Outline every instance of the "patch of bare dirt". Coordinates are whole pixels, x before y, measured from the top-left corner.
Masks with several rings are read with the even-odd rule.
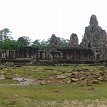
[[[35,99],[35,106],[38,107],[107,107],[107,100],[105,99],[101,100],[97,99],[95,100],[86,100],[82,101],[74,100],[70,100],[58,101],[60,102],[56,101],[44,101],[46,100],[40,101],[36,101]]]

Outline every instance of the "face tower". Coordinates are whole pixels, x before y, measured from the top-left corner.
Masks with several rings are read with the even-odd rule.
[[[90,19],[89,26],[88,25],[85,29],[85,31],[81,44],[79,45],[83,48],[87,48],[88,50],[88,48],[92,49],[95,55],[96,59],[101,59],[101,60],[105,59],[103,60],[107,59],[106,53],[107,51],[107,35],[105,31],[106,30],[104,30],[98,25],[98,21],[96,16],[94,15],[92,15]]]

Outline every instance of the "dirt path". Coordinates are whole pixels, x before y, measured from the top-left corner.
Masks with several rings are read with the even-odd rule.
[[[73,101],[69,100],[66,100],[61,102],[53,101],[35,101],[35,106],[38,107],[107,107],[107,100],[101,100],[95,99],[97,100],[86,100],[82,101],[72,100]]]

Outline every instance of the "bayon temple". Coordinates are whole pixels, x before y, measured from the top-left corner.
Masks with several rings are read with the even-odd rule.
[[[79,44],[78,36],[77,35],[73,33],[71,34],[68,46],[64,47],[62,47],[59,45],[59,41],[58,37],[54,34],[53,33],[50,39],[50,48],[48,49],[42,49],[31,47],[25,47],[19,48],[15,50],[4,50],[6,51],[1,50],[0,55],[1,61],[7,61],[5,60],[13,61],[17,61],[24,60],[28,61],[29,60],[35,62],[36,64],[42,61],[47,62],[64,63],[84,63],[101,62],[106,62],[107,60],[107,35],[106,31],[101,28],[98,23],[97,17],[94,15],[92,15],[89,22],[89,26],[85,27],[85,31],[82,40],[83,41]]]

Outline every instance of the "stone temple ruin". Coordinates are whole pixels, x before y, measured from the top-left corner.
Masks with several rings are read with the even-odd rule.
[[[92,15],[90,19],[90,25],[87,27],[85,29],[84,37],[80,45],[80,47],[83,47],[87,49],[91,49],[94,53],[95,57],[95,59],[106,60],[107,60],[107,55],[106,57],[107,49],[107,35],[105,31],[105,30],[102,29],[98,24],[98,23],[97,19],[95,15]]]
[[[77,35],[73,33],[72,34],[70,37],[70,39],[69,46],[72,47],[77,47],[79,45],[79,41]]]
[[[101,28],[98,24],[98,21],[96,16],[94,15],[92,15],[90,19],[89,26],[88,25],[85,29],[85,32],[81,43],[79,45],[78,41],[78,37],[76,34],[72,33],[72,36],[71,34],[68,46],[64,47],[61,47],[59,44],[59,38],[54,35],[56,34],[52,34],[51,38],[50,39],[49,49],[42,49],[42,50],[37,48],[31,47],[25,47],[19,48],[15,50],[1,50],[0,53],[0,58],[1,62],[12,61],[12,62],[29,61],[33,63],[34,64],[38,64],[43,62],[48,63],[93,63],[98,62],[102,63],[102,62],[106,63],[107,59],[107,35],[106,31]]]

